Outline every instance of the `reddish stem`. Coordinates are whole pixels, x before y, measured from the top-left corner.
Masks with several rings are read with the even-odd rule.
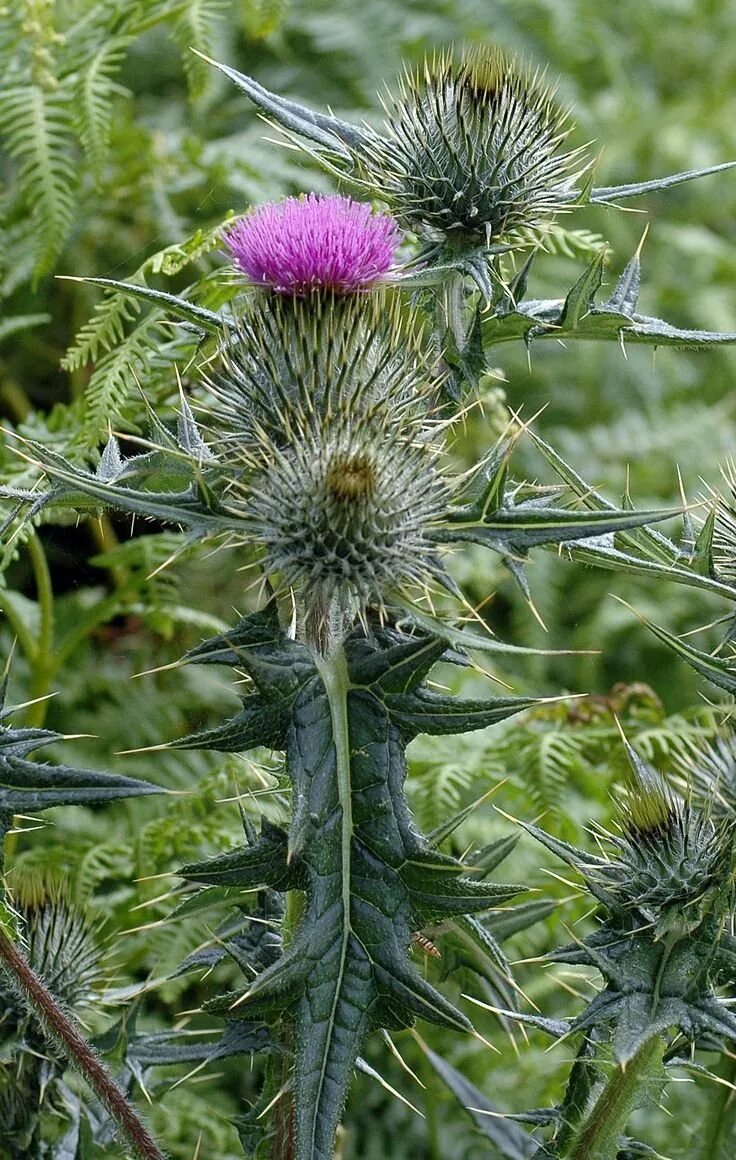
[[[167,1160],[150,1135],[122,1090],[69,1018],[59,1006],[44,984],[0,925],[0,960],[24,1001],[39,1021],[44,1031],[62,1050],[73,1065],[77,1067],[127,1139],[135,1154],[142,1160]]]

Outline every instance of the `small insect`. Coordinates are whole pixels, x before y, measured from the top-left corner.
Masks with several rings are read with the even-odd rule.
[[[420,948],[425,955],[436,958],[442,958],[441,953],[428,937],[421,932],[413,932],[410,940]]]

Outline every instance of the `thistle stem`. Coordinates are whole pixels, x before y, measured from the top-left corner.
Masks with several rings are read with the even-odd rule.
[[[0,925],[0,963],[24,1002],[39,1021],[47,1037],[57,1045],[72,1065],[76,1066],[117,1125],[138,1160],[165,1160],[165,1156],[151,1137],[124,1093],[69,1018],[61,1008],[2,927]]]
[[[27,542],[32,565],[39,609],[39,629],[33,665],[33,675],[30,687],[30,695],[31,699],[44,698],[49,691],[55,670],[54,649],[54,595],[50,572],[45,552],[37,534],[33,533]],[[36,704],[30,707],[26,719],[29,726],[40,727],[45,719],[48,704],[45,700],[38,700]]]
[[[660,1036],[655,1036],[646,1042],[624,1067],[616,1067],[601,1091],[595,1103],[580,1127],[572,1136],[562,1155],[562,1160],[615,1160],[619,1150],[619,1138],[624,1129],[640,1092],[647,1079],[661,1061],[664,1049],[664,1042]]]
[[[458,273],[447,279],[442,285],[442,305],[445,327],[453,336],[458,350],[463,350],[466,340],[466,325],[464,303],[464,278],[462,274]]]
[[[736,1135],[736,1126],[734,1122],[734,1092],[733,1087],[736,1083],[736,1059],[728,1057],[724,1061],[718,1073],[720,1078],[726,1082],[717,1084],[702,1132],[702,1147],[698,1154],[700,1160],[720,1160],[729,1154],[729,1145],[732,1149]]]

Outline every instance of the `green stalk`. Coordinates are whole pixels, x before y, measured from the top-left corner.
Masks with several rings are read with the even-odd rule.
[[[732,1154],[736,1128],[734,1121],[734,1085],[736,1085],[736,1058],[729,1056],[724,1061],[718,1073],[723,1082],[717,1085],[708,1110],[706,1121],[701,1132],[702,1146],[698,1154],[700,1160],[724,1160]]]
[[[32,565],[39,609],[39,630],[33,667],[33,674],[29,690],[31,699],[44,698],[50,690],[56,669],[54,650],[54,597],[51,577],[45,552],[38,536],[34,531],[27,542]],[[29,708],[26,720],[30,727],[41,727],[45,719],[47,708],[47,700],[41,700]]]
[[[333,647],[327,657],[316,656],[316,665],[325,686],[330,708],[336,757],[336,770],[338,797],[342,812],[341,829],[342,869],[342,900],[344,919],[343,954],[345,953],[351,927],[351,914],[350,871],[352,852],[353,827],[349,731],[347,697],[350,686],[347,662],[343,646]]]
[[[615,1160],[619,1149],[619,1138],[625,1129],[627,1121],[646,1082],[661,1062],[665,1044],[660,1036],[656,1036],[646,1042],[624,1067],[616,1067],[581,1126],[573,1135],[562,1156],[562,1160]]]
[[[467,329],[464,299],[464,277],[460,272],[448,278],[442,283],[441,292],[441,306],[445,328],[453,335],[458,349],[462,350],[465,345],[467,334]]]
[[[70,1019],[59,1006],[40,978],[33,970],[4,929],[0,925],[0,963],[24,1002],[39,1022],[47,1037],[57,1046],[72,1065],[76,1066],[117,1125],[137,1160],[165,1160],[164,1156],[148,1132],[124,1093]]]

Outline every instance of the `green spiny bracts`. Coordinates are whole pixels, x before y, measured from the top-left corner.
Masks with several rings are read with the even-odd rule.
[[[661,776],[626,745],[631,768],[626,798],[619,807],[621,833],[603,833],[605,857],[590,857],[567,852],[587,881],[588,887],[622,924],[641,919],[651,928],[654,941],[671,937],[680,938],[701,925],[707,915],[723,903],[724,890],[729,886],[736,830],[731,822],[714,822],[710,817],[676,795]],[[555,852],[561,853],[561,847],[554,843]]]
[[[702,809],[715,819],[736,821],[736,735],[729,732],[706,744],[694,746],[681,757],[677,764],[678,771],[692,795]]]
[[[540,228],[570,201],[576,175],[570,173],[582,151],[563,152],[567,117],[555,107],[552,94],[536,74],[495,49],[479,45],[456,58],[448,54],[425,64],[422,74],[405,73],[396,96],[388,98],[383,134],[370,134],[358,157],[358,171],[370,193],[385,200],[400,223],[437,241],[455,235],[467,245],[486,245],[506,238],[519,227]]]
[[[713,891],[721,891],[728,878],[733,852],[733,826],[716,825],[711,818],[677,796],[632,750],[631,761],[636,762],[637,778],[621,808],[623,835],[609,835],[612,859],[605,867],[591,871],[591,881],[604,890],[622,909],[638,911],[653,923],[657,938],[674,930],[684,932],[699,925],[712,902]]]
[[[268,689],[272,714],[250,714],[245,741],[274,744],[273,719],[281,719],[280,747],[286,750],[286,771],[293,785],[294,805],[288,836],[267,825],[254,844],[182,870],[189,879],[221,886],[305,891],[302,918],[282,956],[254,978],[244,995],[227,995],[213,1007],[245,1021],[282,1018],[295,1032],[294,1094],[298,1160],[328,1160],[353,1066],[366,1036],[375,1027],[406,1028],[417,1016],[456,1030],[468,1029],[468,1020],[422,978],[410,961],[412,933],[433,922],[495,907],[520,888],[494,885],[464,876],[462,864],[434,849],[415,829],[404,799],[405,745],[418,732],[445,732],[445,709],[455,701],[430,692],[423,680],[446,646],[432,637],[378,629],[369,636],[356,629],[343,644],[323,657],[283,634],[272,605],[190,654],[193,661],[234,663],[251,677],[256,691],[245,700],[260,702]],[[531,705],[528,698],[507,698],[495,701],[465,702],[467,727],[481,728]],[[260,735],[251,726],[256,718],[263,723]]]
[[[605,834],[604,856],[588,854],[525,823],[525,828],[581,874],[589,891],[601,905],[601,924],[593,934],[548,956],[555,961],[596,966],[607,985],[566,1031],[584,1031],[609,1027],[615,1059],[624,1066],[654,1038],[674,1027],[692,1041],[705,1033],[736,1041],[736,1018],[715,992],[725,972],[733,974],[733,953],[725,925],[734,903],[734,820],[716,824],[694,807],[676,798],[659,775],[627,746],[632,768],[628,801],[621,810],[622,835]]]
[[[429,439],[432,429],[431,395],[437,380],[421,330],[412,313],[383,295],[342,298],[316,293],[303,298],[263,295],[253,302],[224,351],[223,369],[211,386],[217,403],[204,419],[229,480],[226,503],[242,517],[244,538],[263,547],[264,571],[295,591],[309,639],[319,639],[335,602],[349,618],[372,601],[382,605],[388,593],[426,583],[441,572],[428,532],[445,513],[448,497]]]
[[[251,295],[245,310],[220,350],[221,365],[207,383],[216,401],[213,410],[204,412],[204,422],[216,435],[218,449],[238,460],[252,442],[279,446],[300,437],[317,422],[327,423],[349,403],[353,416],[390,408],[392,424],[413,423],[426,418],[438,385],[435,356],[416,314],[402,305],[397,296],[380,292],[342,297],[316,291],[304,297],[265,294]]]
[[[423,586],[441,571],[428,531],[446,510],[447,492],[430,453],[383,420],[353,421],[349,414],[335,415],[331,424],[319,427],[281,451],[271,449],[272,460],[253,481],[248,500],[248,518],[254,539],[265,546],[265,567],[295,589],[307,616],[326,610],[336,600],[344,610],[364,608],[370,601],[382,604],[387,596],[413,585]]]
[[[4,975],[0,973],[0,1033],[7,1044],[0,1067],[0,1122],[2,1126],[2,1143],[12,1149],[11,1156],[33,1157],[45,1155],[41,1138],[42,1124],[46,1116],[65,1118],[69,1111],[60,1082],[67,1067],[66,1059],[52,1051],[38,1024]],[[31,878],[20,881],[14,900],[15,915],[25,943],[28,962],[66,1010],[79,1011],[92,1000],[101,973],[100,952],[95,930],[82,911],[71,905],[58,888],[44,888]]]

